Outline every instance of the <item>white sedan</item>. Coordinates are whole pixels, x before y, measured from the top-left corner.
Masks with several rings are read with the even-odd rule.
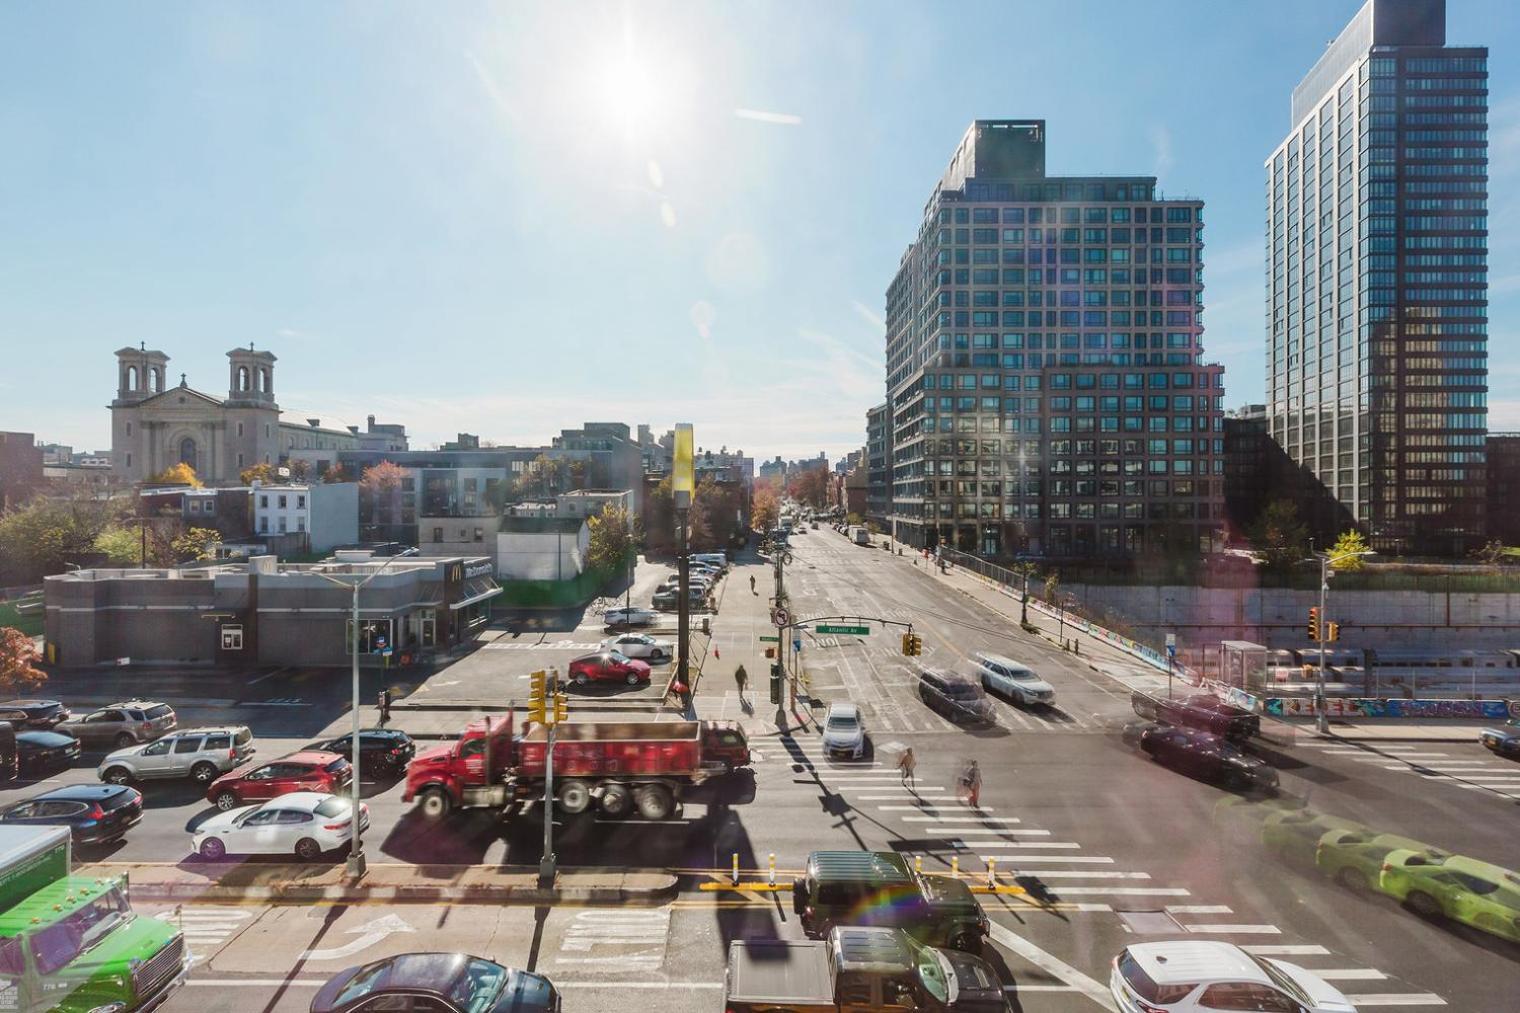
[[[313,861],[348,844],[352,835],[352,801],[326,792],[293,792],[254,806],[247,806],[212,816],[193,831],[192,845],[202,858],[215,861],[229,854],[292,854],[302,861]],[[361,803],[361,830],[369,828],[369,807]]]
[[[654,661],[661,661],[673,656],[675,649],[673,642],[655,638],[646,634],[624,634],[606,639],[602,642],[602,650],[615,650],[630,658],[639,658]]]
[[[659,613],[648,609],[627,607],[617,607],[606,611],[603,615],[604,622],[608,626],[639,626],[652,625],[661,619]]]

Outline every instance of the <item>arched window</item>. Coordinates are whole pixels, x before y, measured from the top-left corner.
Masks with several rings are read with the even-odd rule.
[[[239,366],[237,374],[237,389],[241,392],[246,392],[250,391],[250,372],[246,366]]]
[[[134,391],[139,389],[139,372],[137,366],[128,366],[126,374],[126,389],[130,391]]]
[[[188,465],[193,471],[197,465],[197,450],[195,440],[190,437],[185,437],[179,443],[179,461]]]
[[[162,366],[152,368],[153,386],[154,393],[161,393],[164,388],[164,371]]]
[[[272,386],[271,371],[266,367],[260,369],[260,373],[261,391],[266,394],[271,392]]]

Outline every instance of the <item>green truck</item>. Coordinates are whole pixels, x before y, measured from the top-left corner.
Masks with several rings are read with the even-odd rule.
[[[121,1013],[157,1009],[184,980],[189,970],[189,955],[180,932],[169,924],[134,914],[129,903],[126,876],[97,878],[71,875],[71,834],[67,827],[0,827],[0,1013]]]

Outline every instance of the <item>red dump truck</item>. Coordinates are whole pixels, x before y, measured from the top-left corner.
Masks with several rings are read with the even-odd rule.
[[[621,817],[635,812],[644,819],[658,820],[670,817],[686,788],[751,762],[745,734],[735,722],[683,721],[566,722],[556,727],[554,753],[554,788],[558,811],[572,816],[596,806],[606,817]],[[525,733],[514,735],[512,712],[503,717],[488,717],[469,723],[457,741],[420,752],[409,764],[403,802],[418,800],[418,810],[428,819],[439,820],[456,808],[504,808],[543,799],[547,728],[537,724],[527,724]]]

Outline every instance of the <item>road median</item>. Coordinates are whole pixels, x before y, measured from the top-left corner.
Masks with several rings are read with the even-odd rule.
[[[345,903],[644,905],[660,904],[676,896],[678,878],[668,871],[585,867],[561,871],[552,887],[540,887],[536,868],[487,866],[371,864],[365,877],[356,883],[347,880],[342,864],[258,863],[233,864],[187,861],[178,863],[92,863],[81,865],[77,873],[87,876],[128,875],[132,897],[142,900],[228,904],[255,901],[280,904]]]

